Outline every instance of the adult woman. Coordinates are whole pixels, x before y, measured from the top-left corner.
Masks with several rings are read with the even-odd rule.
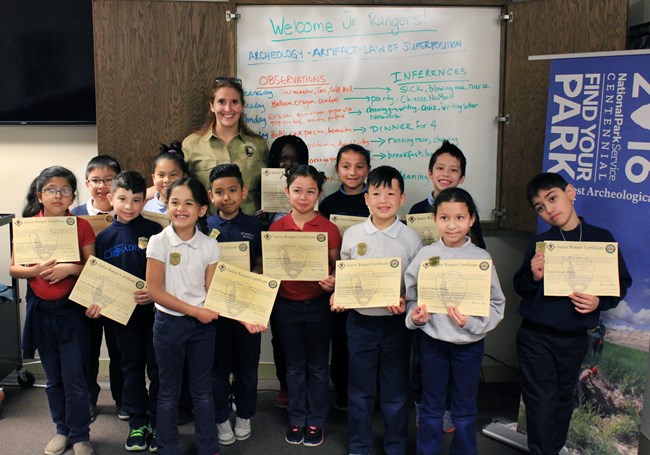
[[[261,169],[267,166],[268,158],[268,147],[264,138],[254,133],[247,125],[243,114],[244,104],[244,94],[240,79],[232,78],[216,78],[210,92],[209,110],[206,121],[202,128],[184,139],[182,145],[190,173],[194,175],[209,189],[209,173],[217,164],[230,163],[238,164],[245,182],[249,190],[248,195],[241,207],[245,213],[252,215],[260,208],[261,194]]]

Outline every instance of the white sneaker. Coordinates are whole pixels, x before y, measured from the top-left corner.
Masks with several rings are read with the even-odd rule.
[[[55,436],[49,441],[44,450],[44,455],[60,455],[64,453],[66,449],[70,444],[68,437],[60,434],[55,434]]]
[[[250,419],[244,419],[237,417],[234,430],[235,436],[236,439],[241,441],[249,438],[251,434],[251,424]]]
[[[217,424],[218,434],[219,443],[225,446],[233,444],[235,442],[236,438],[229,420],[224,421],[226,422],[219,423]]]

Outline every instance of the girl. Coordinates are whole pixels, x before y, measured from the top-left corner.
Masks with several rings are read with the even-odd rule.
[[[284,135],[275,139],[271,146],[268,164],[270,168],[282,168],[287,169],[294,168],[301,164],[307,165],[309,160],[307,144],[300,137],[292,135]],[[280,389],[275,400],[275,406],[281,408],[286,408],[288,405],[288,397],[286,375],[286,360],[284,351],[276,327],[278,325],[271,322],[271,330],[272,336],[271,340],[276,371],[276,375],[280,385]],[[261,213],[263,226],[267,226],[287,215],[286,211],[276,213]]]
[[[275,139],[271,146],[268,163],[270,168],[284,168],[295,167],[301,164],[308,164],[309,159],[308,152],[308,148],[306,144],[300,137],[293,135],[284,135]]]
[[[153,184],[156,190],[154,197],[145,204],[143,210],[163,214],[167,213],[167,193],[168,189],[173,182],[183,177],[187,176],[188,172],[180,142],[174,142],[169,145],[163,144],[159,144],[159,153],[153,162],[152,171],[152,176]]]
[[[422,329],[420,352],[423,386],[417,437],[417,454],[440,454],[442,446],[443,420],[448,381],[451,376],[451,415],[456,431],[450,447],[450,453],[476,454],[476,422],[477,408],[476,401],[484,347],[483,340],[486,334],[495,327],[503,317],[505,301],[494,266],[492,270],[490,302],[490,313],[488,317],[467,316],[454,306],[449,306],[446,314],[429,314],[425,305],[418,305],[418,272],[423,261],[435,256],[445,259],[491,259],[489,253],[473,244],[467,234],[476,219],[476,207],[469,193],[459,188],[450,188],[438,193],[433,206],[433,216],[441,235],[440,240],[421,249],[409,266],[405,276],[407,308],[406,324],[409,329]]]
[[[370,152],[362,146],[357,144],[349,144],[341,147],[337,154],[335,168],[341,184],[339,190],[327,196],[319,206],[319,212],[328,219],[331,214],[358,216],[365,217],[369,216],[369,211],[365,201],[366,186],[365,181],[370,168]]]
[[[210,186],[209,177],[211,171],[217,164],[233,163],[239,166],[243,176],[244,184],[250,190],[241,208],[247,215],[253,215],[260,208],[261,198],[261,169],[267,167],[269,151],[266,140],[252,131],[246,123],[244,112],[244,93],[241,79],[229,77],[217,77],[214,82],[209,93],[209,108],[206,121],[201,129],[185,138],[181,146],[185,153],[190,172],[198,178],[207,190]]]
[[[319,212],[328,220],[331,214],[365,217],[369,217],[369,211],[365,201],[366,187],[366,178],[370,169],[370,152],[362,146],[357,144],[350,144],[342,146],[337,154],[335,168],[341,184],[339,190],[327,196],[319,206]],[[348,394],[348,349],[346,328],[348,311],[333,313],[332,352],[330,376],[336,390],[336,397],[335,408],[342,411],[347,410]]]
[[[168,196],[168,213],[171,224],[160,233],[151,237],[147,247],[147,265],[146,280],[150,295],[157,309],[154,326],[154,348],[159,368],[159,380],[158,411],[156,437],[159,454],[180,454],[177,420],[183,368],[185,362],[189,371],[189,382],[194,410],[196,447],[198,455],[212,455],[218,453],[218,443],[211,384],[211,360],[214,354],[215,336],[214,320],[218,318],[218,314],[203,307],[208,288],[213,276],[220,253],[218,243],[204,234],[207,227],[205,217],[209,204],[208,194],[200,181],[193,178],[181,178],[170,185]]]
[[[290,424],[285,439],[290,445],[303,443],[307,446],[317,446],[323,443],[323,429],[329,409],[328,390],[328,368],[329,341],[331,326],[331,314],[329,310],[329,297],[334,288],[334,277],[330,275],[327,279],[320,281],[282,281],[273,311],[272,321],[278,331],[286,357],[286,374],[289,398],[288,409]],[[286,191],[292,207],[292,212],[270,226],[269,231],[294,231],[327,232],[330,272],[339,256],[341,237],[337,227],[314,211],[325,177],[312,166],[302,165],[288,172]]]
[[[58,263],[55,257],[39,264],[21,265],[15,263],[12,255],[10,273],[12,277],[28,279],[27,306],[23,342],[24,358],[33,358],[37,348],[47,379],[47,396],[52,418],[56,426],[56,434],[44,448],[45,455],[61,455],[71,443],[76,455],[94,454],[89,438],[90,410],[87,384],[85,379],[88,360],[88,335],[83,307],[67,299],[86,261],[95,251],[95,234],[87,221],[77,217],[77,231],[81,261],[72,263]],[[23,217],[44,217],[71,216],[69,209],[76,194],[76,177],[67,169],[57,165],[43,170],[31,184]]]

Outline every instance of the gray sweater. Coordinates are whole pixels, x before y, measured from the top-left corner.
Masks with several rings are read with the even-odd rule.
[[[428,322],[420,327],[414,324],[411,315],[417,305],[418,293],[417,287],[418,275],[421,262],[437,255],[442,259],[479,259],[492,260],[488,252],[472,244],[468,236],[463,246],[455,248],[448,247],[443,243],[442,239],[421,249],[411,262],[405,274],[406,297],[407,305],[406,326],[410,329],[420,329],[432,338],[457,344],[465,344],[481,340],[490,330],[494,329],[504,316],[505,298],[500,286],[499,280],[494,265],[492,269],[490,304],[490,313],[489,317],[468,316],[467,322],[462,329],[446,314],[431,314]]]

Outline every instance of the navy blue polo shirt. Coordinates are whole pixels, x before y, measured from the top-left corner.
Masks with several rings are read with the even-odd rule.
[[[218,242],[245,241],[249,241],[250,253],[250,265],[251,271],[255,263],[255,259],[261,256],[261,223],[257,218],[245,214],[240,210],[238,214],[232,219],[228,220],[221,217],[218,212],[211,216],[207,220],[209,235],[213,229],[219,230],[219,234],[216,238]]]

